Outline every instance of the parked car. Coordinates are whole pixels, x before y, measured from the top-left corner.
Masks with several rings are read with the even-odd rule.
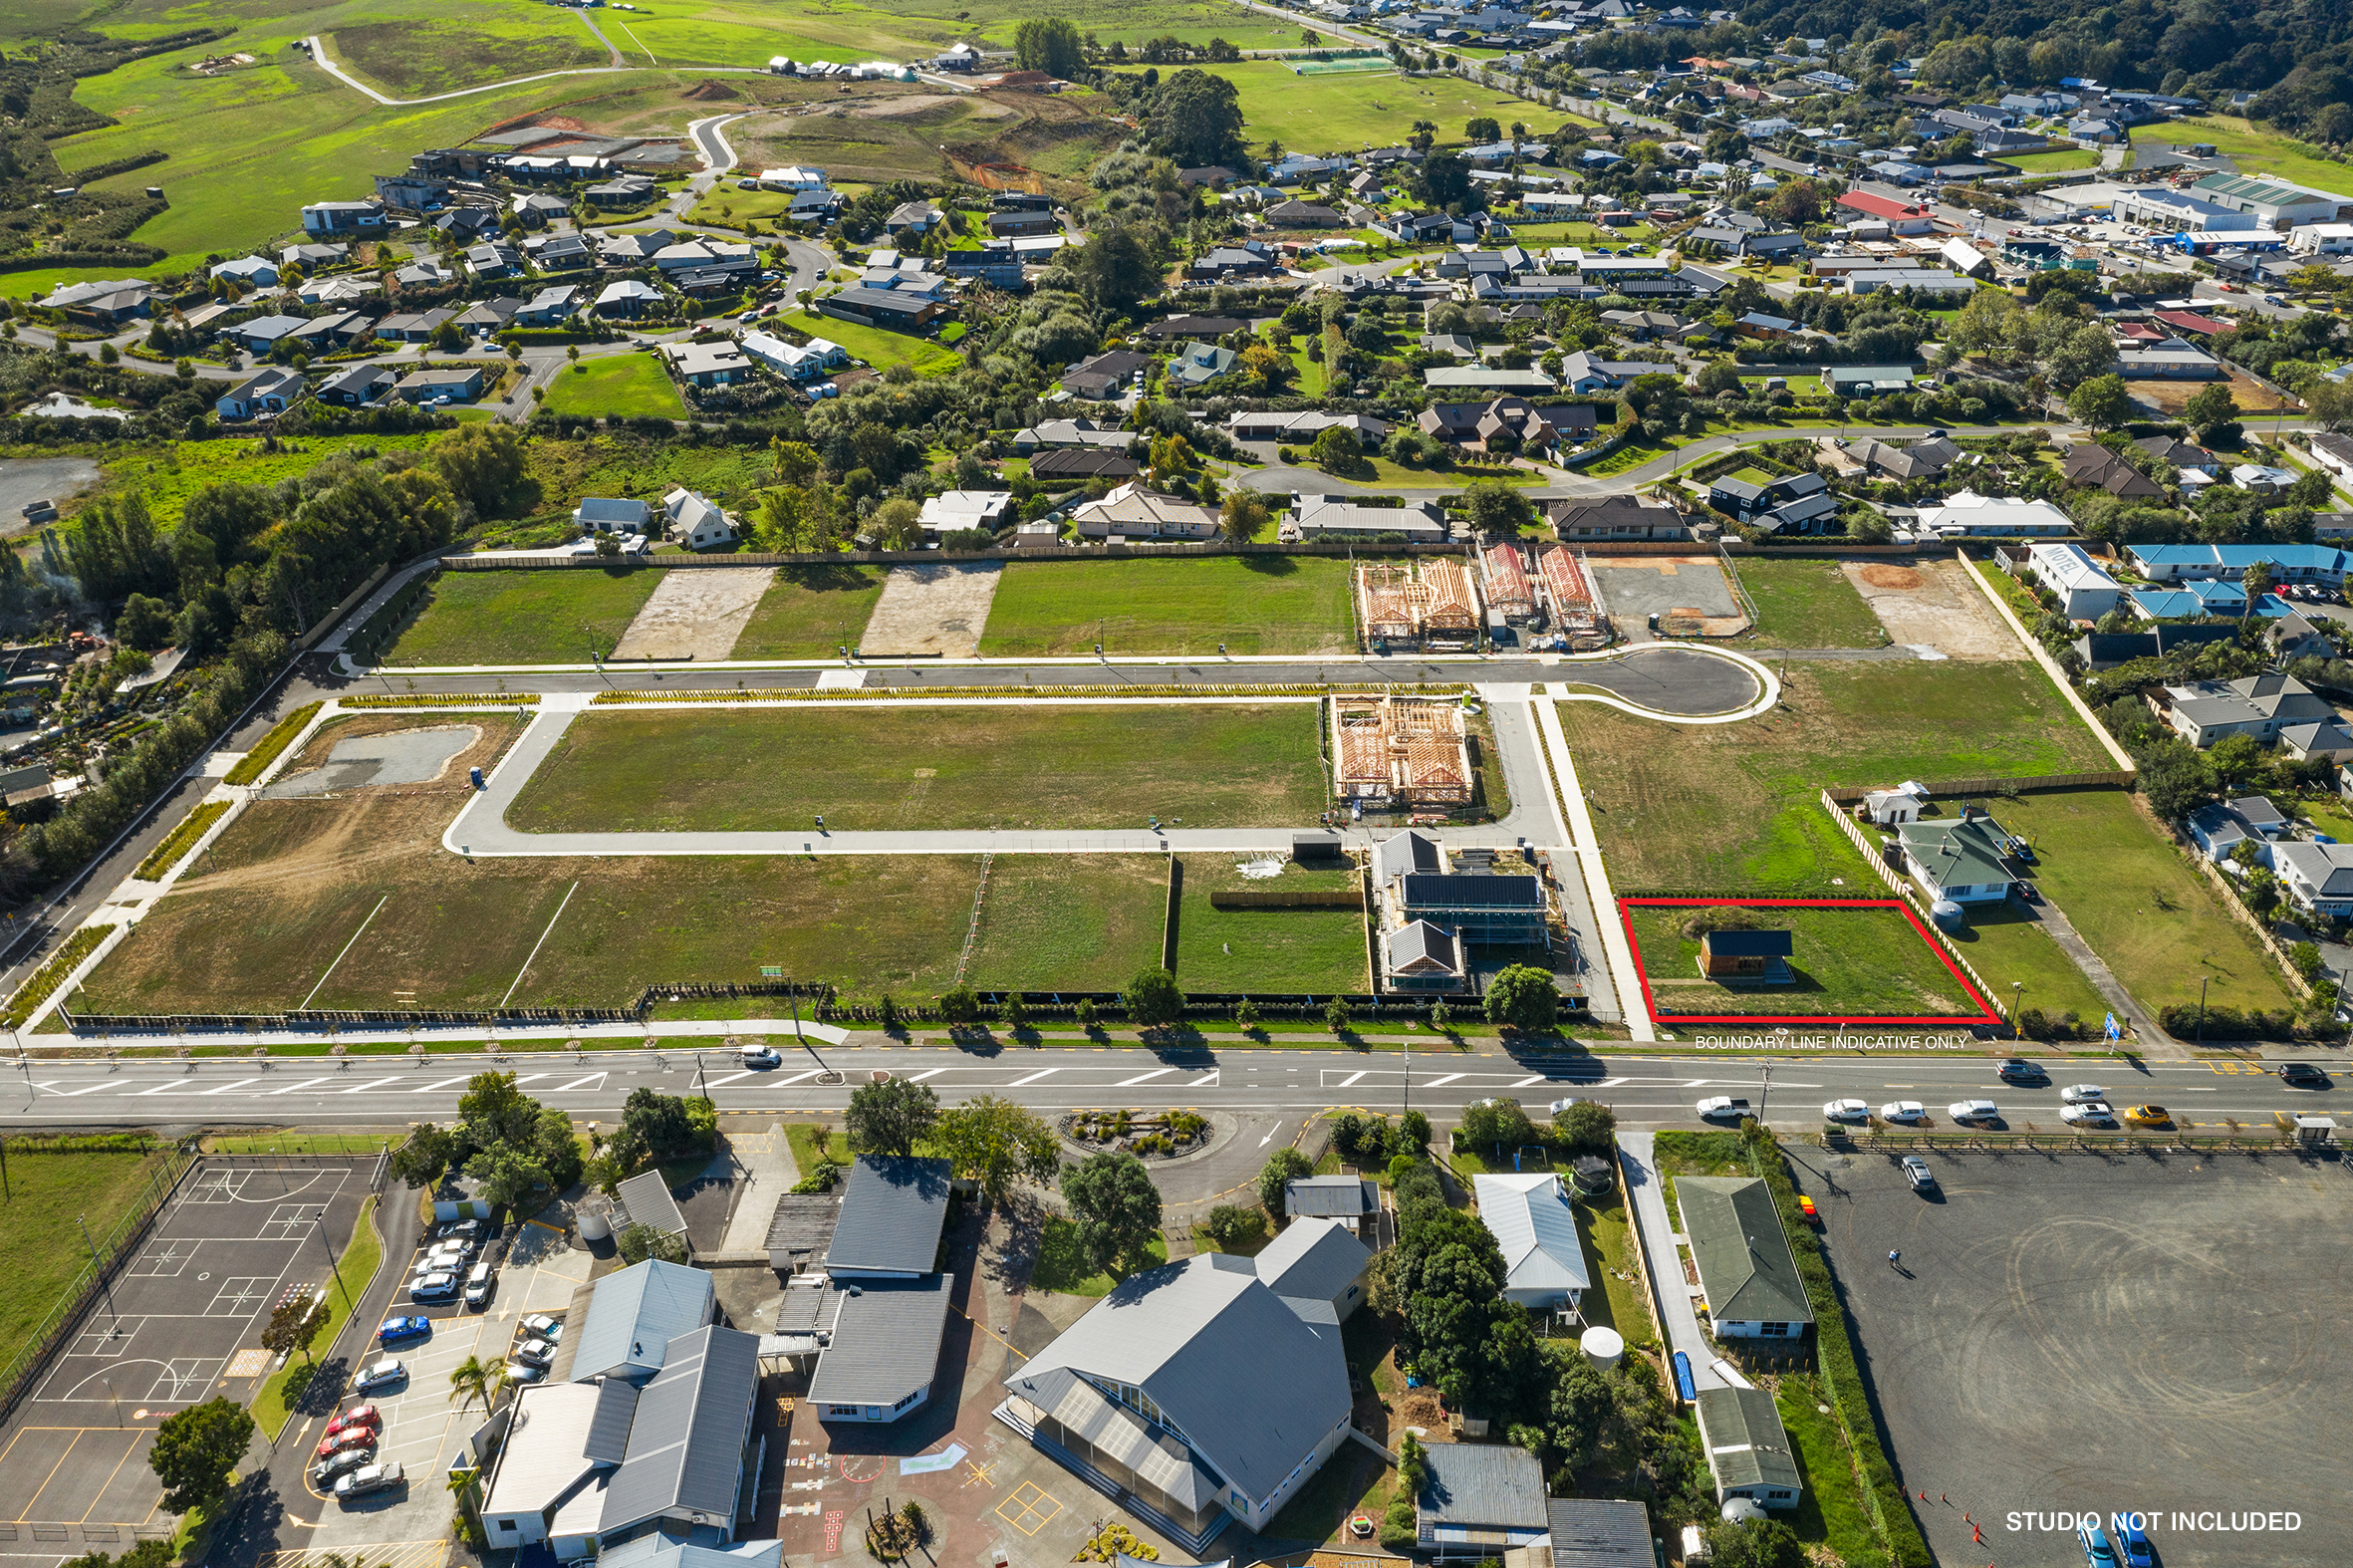
[[[2301,1087],[2330,1087],[2332,1083],[2330,1076],[2316,1065],[2307,1061],[2288,1061],[2280,1064],[2277,1070],[2283,1085]]]
[[[461,1289],[457,1274],[449,1272],[434,1272],[417,1277],[409,1286],[408,1293],[412,1302],[444,1301],[455,1297]]]
[[[351,1408],[333,1419],[325,1430],[325,1436],[331,1436],[357,1428],[381,1430],[383,1417],[379,1408],[372,1404],[363,1404]]]
[[[521,1327],[526,1334],[542,1337],[551,1341],[560,1342],[563,1324],[561,1320],[545,1315],[531,1315],[522,1320]]]
[[[535,1384],[543,1380],[546,1374],[544,1369],[521,1361],[510,1361],[506,1368],[506,1381],[520,1385]]]
[[[487,1305],[496,1284],[495,1265],[487,1260],[475,1264],[467,1279],[465,1290],[465,1301],[468,1308],[479,1309]]]
[[[315,1464],[311,1471],[312,1484],[319,1489],[331,1489],[337,1480],[371,1464],[375,1458],[373,1445],[340,1451]]]
[[[1948,1113],[1951,1119],[1957,1123],[1992,1122],[1998,1120],[2000,1114],[1995,1103],[1984,1099],[1973,1099],[1954,1102],[1948,1106]]]
[[[2078,1525],[2078,1543],[2085,1556],[2088,1568],[2120,1568],[2119,1560],[2100,1523],[2095,1519],[2086,1519]]]
[[[369,1466],[345,1477],[336,1483],[335,1494],[339,1501],[347,1501],[399,1487],[404,1479],[402,1467],[395,1462]]]
[[[2060,1113],[2063,1124],[2070,1125],[2104,1126],[2111,1125],[2114,1120],[2113,1110],[2107,1103],[2100,1101],[2088,1101],[2063,1106]]]
[[[1900,1101],[1885,1104],[1879,1113],[1883,1121],[1902,1124],[1925,1125],[1928,1120],[1924,1106],[1921,1102]]]
[[[443,1240],[452,1237],[477,1238],[487,1230],[487,1222],[477,1218],[467,1218],[444,1222],[436,1232],[436,1237]]]
[[[553,1347],[542,1341],[527,1341],[514,1348],[513,1359],[524,1364],[544,1371],[552,1360]]]
[[[2061,1090],[2060,1095],[2063,1104],[2079,1104],[2106,1100],[2106,1090],[2095,1084],[2084,1083],[2067,1086]]]
[[[2127,1568],[2154,1568],[2156,1556],[2139,1514],[2128,1512],[2114,1516],[2111,1521],[2116,1538],[2116,1544]]]
[[[2123,1120],[2129,1125],[2141,1127],[2161,1127],[2173,1125],[2170,1113],[2166,1108],[2154,1105],[2141,1105],[2128,1108],[2123,1114]]]
[[[1576,1097],[1567,1097],[1550,1102],[1548,1109],[1548,1114],[1556,1119],[1572,1107],[1581,1103],[1588,1103]]]
[[[1868,1120],[1870,1112],[1867,1102],[1857,1099],[1842,1099],[1828,1102],[1822,1107],[1825,1121],[1840,1123],[1863,1123]]]
[[[1936,1176],[1924,1160],[1915,1156],[1906,1156],[1900,1163],[1908,1183],[1916,1190],[1930,1190],[1937,1186]]]
[[[1735,1120],[1752,1115],[1751,1103],[1743,1098],[1717,1096],[1699,1101],[1696,1107],[1697,1114],[1703,1120]]]
[[[365,1368],[355,1381],[354,1388],[360,1392],[369,1393],[402,1384],[407,1378],[407,1370],[402,1360],[388,1357],[371,1364]]]
[[[354,1427],[329,1435],[318,1446],[314,1457],[324,1460],[339,1452],[362,1448],[373,1448],[378,1440],[378,1433],[372,1428]]]
[[[402,1340],[428,1336],[431,1331],[430,1319],[420,1315],[408,1315],[389,1319],[379,1328],[378,1337],[380,1344],[392,1344]]]

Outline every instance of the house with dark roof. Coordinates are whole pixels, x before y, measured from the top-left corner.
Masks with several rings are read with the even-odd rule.
[[[1041,482],[1065,483],[1100,478],[1116,482],[1134,479],[1140,471],[1138,461],[1123,450],[1099,447],[1058,449],[1043,452],[1031,459],[1028,472],[1032,479]]]
[[[341,406],[360,407],[372,406],[382,401],[399,378],[394,373],[383,366],[352,366],[338,371],[320,384],[315,394],[322,400]]]
[[[1136,374],[1152,363],[1152,356],[1136,351],[1116,350],[1090,357],[1070,369],[1059,381],[1060,388],[1074,396],[1095,400],[1106,400],[1118,397],[1125,392]]]
[[[1961,455],[1961,449],[1948,437],[1937,435],[1901,448],[1875,439],[1865,439],[1854,443],[1846,450],[1872,474],[1903,480],[1936,476]]]
[[[1362,1238],[1372,1226],[1381,1208],[1377,1183],[1363,1178],[1342,1175],[1290,1178],[1285,1184],[1285,1213],[1290,1219],[1315,1218],[1343,1221]]]
[[[1274,226],[1286,228],[1330,228],[1340,226],[1346,221],[1339,212],[1325,204],[1290,199],[1264,209],[1263,216]]]
[[[2193,843],[2212,861],[2227,860],[2240,843],[2252,843],[2260,848],[2289,832],[2289,821],[2267,797],[2257,795],[2209,804],[2190,814],[2184,825]]]
[[[946,1218],[951,1169],[948,1161],[923,1157],[861,1156],[853,1165],[826,1259],[826,1272],[834,1279],[912,1279],[931,1273]]]
[[[1652,539],[1683,540],[1691,538],[1691,528],[1685,514],[1672,505],[1629,494],[1589,498],[1555,498],[1541,503],[1547,521],[1553,526],[1556,536],[1565,541],[1604,539]]]
[[[1374,1255],[1348,1223],[1340,1219],[1311,1217],[1292,1220],[1254,1259],[1259,1277],[1284,1301],[1311,1321],[1341,1323],[1362,1304],[1365,1276]]]
[[[1141,335],[1148,339],[1161,340],[1181,338],[1215,339],[1248,329],[1248,322],[1242,318],[1181,314],[1146,324]]]
[[[1713,980],[1739,980],[1760,983],[1791,983],[1794,978],[1786,962],[1793,954],[1792,934],[1786,929],[1716,929],[1701,933],[1698,963],[1700,975]]]
[[[1803,1481],[1771,1392],[1752,1388],[1713,1388],[1699,1391],[1697,1415],[1718,1504],[1742,1496],[1767,1509],[1795,1508],[1799,1503]]]
[[[1549,1498],[1546,1505],[1551,1568],[1654,1568],[1655,1556],[1646,1504],[1639,1500],[1584,1498]]]
[[[1814,1317],[1769,1189],[1759,1177],[1679,1177],[1677,1194],[1713,1334],[1719,1339],[1802,1340]]]
[[[1496,1558],[1543,1542],[1550,1527],[1543,1470],[1535,1456],[1519,1446],[1447,1442],[1424,1444],[1425,1475],[1416,1497],[1417,1549],[1436,1560]]]

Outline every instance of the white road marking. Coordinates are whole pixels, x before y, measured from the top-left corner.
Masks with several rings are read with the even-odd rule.
[[[1546,1081],[1546,1075],[1539,1074],[1522,1079],[1509,1086],[1515,1089],[1534,1085]]]
[[[114,1080],[105,1080],[82,1089],[59,1091],[53,1091],[54,1097],[71,1097],[96,1092],[116,1085]]]
[[[557,1086],[549,1092],[564,1092],[588,1086],[593,1087],[601,1086],[608,1074],[603,1071],[585,1076],[570,1083]]]
[[[409,1091],[413,1093],[432,1092],[470,1081],[467,1075],[440,1080]]]
[[[1162,1067],[1119,1082],[1113,1087],[1128,1087],[1145,1083],[1176,1071],[1174,1067]]]
[[[1336,1087],[1345,1089],[1352,1086],[1367,1076],[1370,1070],[1360,1070],[1344,1078]]]
[[[1437,1088],[1452,1083],[1469,1075],[1462,1073],[1454,1073],[1428,1080],[1422,1087],[1429,1088]]]
[[[941,1066],[913,1076],[908,1081],[920,1083],[944,1073],[950,1069]]]
[[[1192,1081],[1183,1087],[1194,1088],[1215,1085],[1219,1083],[1221,1070],[1213,1068],[1200,1078]]]
[[[754,1075],[760,1069],[748,1069],[732,1074],[723,1076],[719,1078],[707,1080],[705,1084],[706,1089],[722,1086]]]
[[[262,1081],[257,1078],[248,1078],[233,1081],[207,1090],[199,1091],[205,1095],[217,1095],[240,1087],[247,1084]]]
[[[799,1083],[817,1076],[826,1070],[821,1068],[813,1068],[801,1072],[793,1076],[776,1081],[780,1087]]]
[[[518,1076],[515,1080],[517,1086],[545,1079],[554,1076],[552,1073],[535,1073],[531,1074]]]
[[[1051,1067],[1014,1081],[1007,1087],[1018,1087],[1039,1081],[1061,1070]]]
[[[1597,1089],[1605,1089],[1624,1084],[1633,1080],[1626,1077],[1612,1077],[1592,1086]]]
[[[1264,1148],[1279,1130],[1282,1124],[1278,1121],[1259,1142],[1259,1147]]]
[[[400,1080],[396,1077],[387,1077],[370,1081],[341,1090],[340,1093],[350,1094],[357,1093],[394,1083]]]
[[[334,1081],[330,1077],[315,1077],[276,1089],[261,1092],[266,1095],[280,1095],[293,1092],[316,1085]]]
[[[130,1092],[137,1096],[146,1096],[162,1093],[172,1093],[183,1092],[183,1086],[186,1080],[176,1079],[164,1081],[150,1088]]]

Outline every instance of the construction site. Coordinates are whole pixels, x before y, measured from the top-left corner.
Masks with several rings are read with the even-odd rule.
[[[1507,625],[1541,635],[1530,637],[1530,647],[1587,651],[1607,646],[1612,639],[1609,617],[1584,557],[1562,545],[1550,543],[1527,546],[1512,540],[1485,545],[1479,559],[1486,606]]]
[[[1332,697],[1332,754],[1336,794],[1378,809],[1463,806],[1472,803],[1475,781],[1460,704],[1452,699],[1337,694]]]
[[[1449,557],[1430,557],[1415,563],[1365,562],[1357,566],[1354,588],[1360,635],[1365,645],[1379,653],[1398,647],[1425,650],[1475,649],[1479,644],[1482,613],[1478,593],[1467,568]]]

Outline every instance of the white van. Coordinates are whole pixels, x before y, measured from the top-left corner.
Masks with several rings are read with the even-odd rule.
[[[495,1284],[494,1265],[487,1258],[475,1264],[468,1276],[465,1291],[465,1303],[470,1308],[478,1309],[486,1306]]]

